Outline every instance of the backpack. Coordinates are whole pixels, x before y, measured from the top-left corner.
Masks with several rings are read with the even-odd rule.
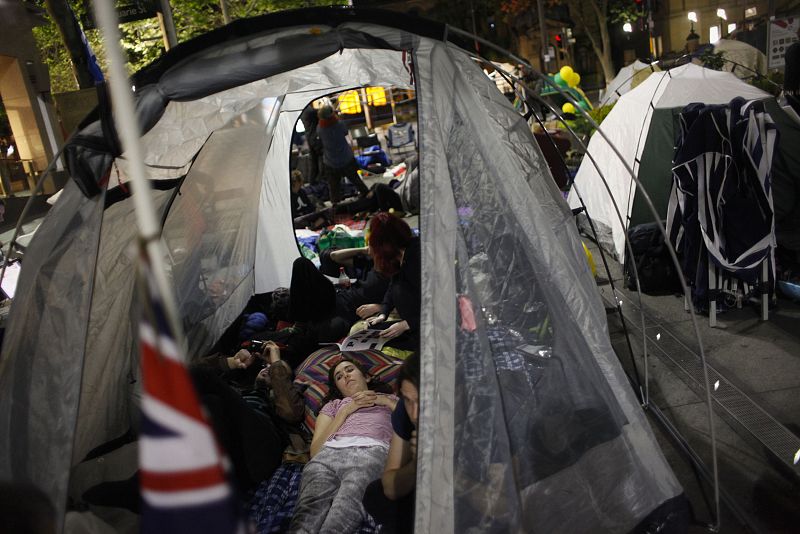
[[[635,261],[642,292],[651,295],[661,295],[679,293],[681,288],[677,270],[670,257],[668,248],[664,242],[663,236],[659,229],[659,223],[654,222],[635,226],[628,231],[628,235],[633,253],[633,259],[628,253],[625,260],[624,271],[625,286],[631,290],[636,290],[636,282],[631,261]]]

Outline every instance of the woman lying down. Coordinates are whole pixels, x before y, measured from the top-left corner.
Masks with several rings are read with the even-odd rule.
[[[303,469],[300,492],[289,533],[323,533],[348,534],[357,530],[365,517],[362,501],[365,489],[369,483],[380,477],[383,472],[392,435],[391,414],[398,400],[396,396],[389,394],[390,388],[379,382],[371,382],[358,364],[344,355],[329,371],[329,393],[316,421],[310,452],[312,459]]]

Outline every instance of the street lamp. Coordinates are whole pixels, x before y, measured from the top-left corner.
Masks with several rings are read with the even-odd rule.
[[[632,26],[630,22],[625,22],[622,27],[623,31],[627,33],[631,33],[632,31]]]
[[[691,22],[691,27],[690,29],[691,33],[694,33],[694,23],[696,23],[698,19],[697,18],[697,13],[693,11],[689,11],[687,15],[688,20],[692,21]]]

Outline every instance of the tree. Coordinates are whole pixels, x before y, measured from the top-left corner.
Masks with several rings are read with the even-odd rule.
[[[60,34],[70,58],[75,79],[80,89],[94,87],[94,81],[90,73],[88,62],[81,37],[81,29],[74,14],[66,0],[45,0],[47,12]]]
[[[622,22],[632,22],[639,17],[635,2],[631,0],[548,0],[543,3],[549,7],[564,5],[569,8],[569,15],[575,26],[576,33],[582,33],[587,37],[600,64],[607,83],[611,81],[615,75],[611,53],[611,43],[608,24]],[[502,4],[502,8],[509,16],[518,20],[526,20],[522,17],[536,10],[536,0],[505,0]],[[537,17],[529,17],[532,21]]]
[[[43,61],[48,66],[52,93],[58,93],[94,86],[87,69],[78,27],[68,10],[69,6],[80,19],[85,12],[84,0],[35,0],[40,7],[47,6],[49,24],[34,28],[34,35]],[[164,48],[160,26],[155,18],[121,24],[122,46],[127,55],[128,62],[127,66],[128,72],[133,73],[149,64],[164,52]],[[220,0],[170,0],[178,41],[185,41],[224,25]],[[232,20],[288,9],[316,5],[345,4],[347,0],[227,0],[228,14]],[[102,71],[107,72],[105,52],[99,30],[86,30],[86,37],[96,55]]]

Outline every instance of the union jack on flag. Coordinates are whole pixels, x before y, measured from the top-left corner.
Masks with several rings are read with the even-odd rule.
[[[237,511],[236,498],[226,478],[227,459],[216,441],[213,432],[203,411],[184,363],[184,356],[172,333],[151,267],[147,253],[143,247],[141,255],[142,318],[140,325],[140,346],[143,383],[142,416],[139,456],[142,503],[141,533],[233,533],[244,532]]]

